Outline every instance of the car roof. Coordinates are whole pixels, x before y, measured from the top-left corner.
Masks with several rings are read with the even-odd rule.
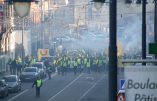
[[[45,64],[42,62],[34,62],[36,63],[32,63],[35,64]]]
[[[39,69],[36,67],[25,67],[25,69],[30,68],[34,69],[33,68]]]
[[[6,77],[19,77],[16,75],[5,75],[7,76],[3,76]]]

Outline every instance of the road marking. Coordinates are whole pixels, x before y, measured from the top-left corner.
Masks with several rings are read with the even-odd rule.
[[[103,75],[101,78],[102,79],[100,79],[91,87],[76,101],[79,101],[84,97],[97,85],[104,77]]]
[[[12,101],[21,95],[28,91],[28,89],[25,90],[17,95],[9,99],[8,101]]]
[[[55,97],[61,93],[70,86],[77,80],[82,76],[82,74],[80,75],[70,83],[60,91],[49,99],[48,101],[50,101],[55,98]]]

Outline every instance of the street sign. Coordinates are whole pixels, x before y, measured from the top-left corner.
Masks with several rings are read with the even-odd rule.
[[[125,92],[122,92],[120,91],[117,96],[117,101],[126,101],[125,96]]]
[[[125,90],[125,80],[124,79],[120,79],[120,90]]]
[[[157,101],[157,79],[156,81],[157,73],[157,67],[155,66],[127,66],[129,67],[125,67],[124,73],[125,81],[126,79],[125,88],[125,93],[126,101]]]
[[[149,54],[157,54],[157,43],[149,43]]]

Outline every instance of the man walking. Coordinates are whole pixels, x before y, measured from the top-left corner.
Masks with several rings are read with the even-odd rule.
[[[40,89],[42,85],[42,78],[41,80],[38,76],[37,78],[34,82],[32,86],[33,89],[34,85],[36,86],[36,97],[39,97],[40,95]]]

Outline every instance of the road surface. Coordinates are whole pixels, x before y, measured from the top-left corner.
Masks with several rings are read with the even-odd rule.
[[[35,94],[35,88],[36,87],[32,88],[32,83],[28,83],[26,82],[22,83],[22,91],[21,91],[17,93],[13,93],[9,94],[9,96],[3,99],[0,99],[2,101],[108,101],[108,77],[107,73],[92,73],[90,74],[86,73],[82,73],[75,75],[72,73],[68,73],[68,74],[63,76],[55,73],[53,74],[52,75],[52,79],[50,80],[46,79],[48,78],[43,79],[44,82],[42,87],[41,90],[41,95],[40,97],[36,97]]]

